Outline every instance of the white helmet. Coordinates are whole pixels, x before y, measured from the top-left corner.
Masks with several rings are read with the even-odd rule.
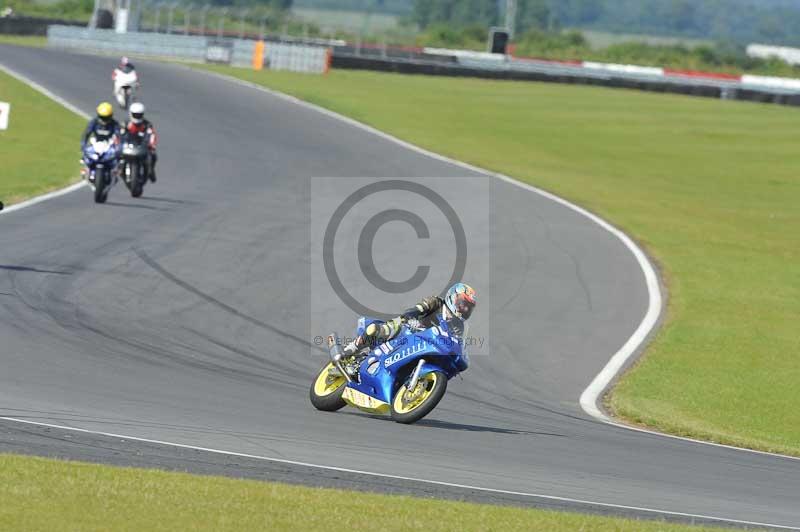
[[[145,107],[141,102],[135,102],[130,105],[129,112],[131,122],[135,124],[141,123],[144,117]]]

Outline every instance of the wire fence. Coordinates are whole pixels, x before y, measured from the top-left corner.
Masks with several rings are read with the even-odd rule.
[[[252,7],[225,7],[183,2],[165,2],[146,0],[131,0],[127,29],[132,32],[213,36],[219,38],[232,38],[262,40],[268,37],[289,41],[311,42],[321,44],[336,40],[336,34],[332,31],[323,32],[315,25],[293,18],[289,12],[262,6]]]

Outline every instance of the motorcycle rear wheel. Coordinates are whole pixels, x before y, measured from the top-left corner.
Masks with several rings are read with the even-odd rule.
[[[447,377],[443,372],[434,371],[419,378],[418,382],[414,390],[407,390],[405,383],[396,392],[391,404],[391,416],[394,421],[405,424],[415,423],[430,413],[442,399],[446,391],[447,385]]]
[[[323,411],[336,411],[347,405],[342,397],[347,381],[345,377],[332,371],[335,367],[331,361],[321,369],[316,378],[312,383],[309,393],[311,403],[317,409]]]

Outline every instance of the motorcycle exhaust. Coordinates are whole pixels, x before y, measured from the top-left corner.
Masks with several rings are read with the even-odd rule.
[[[338,338],[334,332],[328,336],[329,353],[331,360],[336,368],[345,378],[348,382],[352,382],[350,375],[345,371],[341,364],[341,361],[344,355],[344,351]]]

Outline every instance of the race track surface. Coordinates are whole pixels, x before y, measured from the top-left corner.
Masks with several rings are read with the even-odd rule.
[[[465,176],[469,172],[266,93],[183,67],[142,62],[145,100],[162,136],[159,182],[134,201],[118,185],[105,206],[92,205],[88,188],[0,217],[0,416],[259,456],[448,483],[800,528],[800,461],[687,442],[610,426],[587,417],[577,404],[582,391],[639,324],[649,301],[643,275],[631,252],[611,234],[578,213],[536,194],[497,180],[492,194],[497,214],[490,254],[495,262],[491,304],[479,311],[494,316],[492,356],[475,357],[463,380],[454,379],[442,404],[424,421],[409,427],[347,409],[335,414],[318,413],[309,404],[306,390],[325,357],[310,357],[307,334],[308,286],[308,214],[302,204],[309,177]],[[647,516],[651,513],[385,479],[247,459],[0,421],[0,450],[262,478],[518,504],[532,504]],[[88,112],[109,95],[113,59],[0,45],[0,61]]]

